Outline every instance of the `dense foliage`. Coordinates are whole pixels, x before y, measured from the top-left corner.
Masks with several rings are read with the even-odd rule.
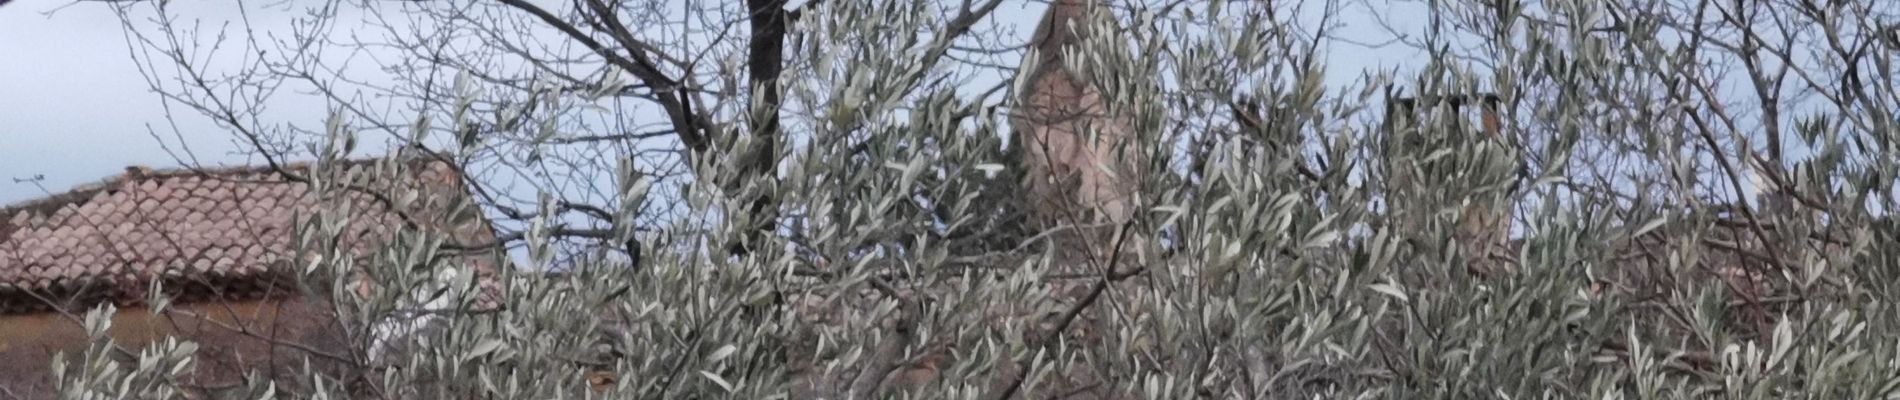
[[[1575,398],[1900,398],[1900,228],[1891,220],[1900,161],[1895,62],[1900,62],[1900,12],[1882,2],[1728,1],[1120,2],[1088,20],[1107,31],[1076,48],[1063,66],[1084,75],[1132,126],[1149,160],[1136,220],[1091,241],[1093,252],[1054,252],[1048,232],[1074,228],[1026,223],[1018,150],[1008,143],[1020,50],[993,14],[1020,11],[1001,2],[853,1],[579,1],[554,9],[505,1],[327,4],[289,38],[252,33],[236,73],[196,65],[194,32],[161,2],[116,5],[126,18],[156,89],[222,123],[263,157],[350,157],[360,136],[379,138],[398,152],[430,147],[468,171],[519,264],[504,273],[504,311],[467,313],[469,277],[439,274],[438,240],[415,232],[365,260],[335,255],[306,266],[310,297],[332,303],[356,340],[350,373],[222,389],[235,398]],[[187,339],[135,353],[136,362],[109,357],[110,342],[69,358],[60,381],[71,398],[165,398],[196,390],[178,378],[196,345]],[[316,87],[337,106],[323,130],[270,121],[259,111],[280,85]],[[1356,71],[1328,65],[1335,52],[1416,53],[1416,68]],[[349,54],[317,52],[323,45],[391,52],[378,68],[325,64]],[[1483,110],[1424,99],[1477,98],[1496,95],[1497,135],[1474,123]],[[350,210],[338,208],[306,219],[309,232],[343,229]],[[361,273],[379,282],[366,298],[333,288]],[[385,27],[373,44],[336,31],[353,23]],[[338,252],[315,238],[301,252]],[[644,251],[636,266],[626,254],[627,241]],[[320,192],[350,189],[314,178]]]

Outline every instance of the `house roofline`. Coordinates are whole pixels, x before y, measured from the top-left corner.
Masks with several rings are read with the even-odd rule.
[[[45,196],[0,205],[0,240],[6,240],[13,228],[10,221],[20,212],[51,213],[66,205],[82,205],[100,192],[118,187],[129,181],[135,182],[179,177],[213,177],[243,174],[272,174],[280,169],[287,172],[306,171],[315,165],[316,161],[298,161],[280,164],[276,167],[268,165],[222,165],[209,167],[197,166],[183,166],[160,169],[135,164],[125,167],[125,172],[97,180],[75,185],[68,189]],[[368,157],[341,159],[332,162],[352,166],[366,165],[381,161],[396,159],[412,165],[446,161],[441,160],[399,156],[395,157]],[[451,169],[459,177],[463,174],[459,169]]]

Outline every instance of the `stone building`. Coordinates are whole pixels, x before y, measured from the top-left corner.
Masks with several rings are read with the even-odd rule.
[[[63,351],[69,360],[90,344],[80,322],[88,310],[108,304],[118,307],[107,335],[128,352],[171,336],[198,343],[199,349],[187,386],[206,392],[237,385],[249,370],[280,378],[298,375],[306,358],[321,370],[363,365],[365,358],[347,339],[320,291],[299,284],[298,230],[322,208],[347,203],[354,207],[353,224],[341,237],[351,255],[368,256],[402,227],[437,233],[463,243],[489,243],[495,233],[467,202],[468,194],[457,170],[440,162],[405,161],[406,171],[392,175],[383,160],[337,161],[334,178],[355,188],[335,197],[314,195],[307,184],[287,177],[310,177],[310,165],[166,170],[128,168],[127,173],[51,196],[0,208],[0,387],[15,398],[52,398],[52,359]],[[479,276],[492,277],[502,259],[493,251],[471,251],[444,262],[441,267],[473,266]],[[172,300],[163,312],[153,313],[147,300],[155,287]],[[485,306],[491,306],[497,289],[492,279],[483,279]],[[387,201],[406,194],[422,199],[396,206]]]

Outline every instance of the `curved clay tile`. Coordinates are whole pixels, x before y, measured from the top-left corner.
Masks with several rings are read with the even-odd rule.
[[[140,168],[118,177],[39,200],[0,208],[0,314],[41,310],[48,306],[24,290],[59,291],[110,281],[101,293],[118,293],[135,298],[108,296],[105,300],[134,303],[153,277],[203,283],[168,287],[178,290],[213,291],[222,295],[276,293],[272,267],[291,257],[297,218],[311,218],[329,201],[310,196],[305,184],[288,182],[274,170],[262,166],[204,170],[153,171]],[[453,167],[443,164],[427,168],[413,164],[409,178],[387,179],[371,166],[374,161],[348,161],[337,170],[352,172],[357,185],[373,187],[422,187],[435,196],[467,196]],[[388,230],[402,222],[370,196],[352,192],[335,199],[350,203],[354,221],[372,232],[346,238],[346,246],[364,257],[390,237]],[[484,243],[494,236],[483,220],[477,225],[438,233],[475,243]],[[490,276],[496,262],[478,262],[478,272]],[[435,210],[409,210],[419,218],[446,214]],[[437,221],[414,221],[419,227],[445,226]],[[308,164],[285,167],[309,174]],[[206,293],[179,293],[179,298],[204,297]],[[416,208],[451,202],[419,201]]]

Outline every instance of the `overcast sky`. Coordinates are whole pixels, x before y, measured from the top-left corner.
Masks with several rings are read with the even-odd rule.
[[[99,3],[64,0],[15,0],[0,9],[0,206],[34,198],[121,173],[126,166],[176,167],[185,147],[204,165],[253,163],[237,154],[233,136],[189,110],[173,110],[179,118],[167,119],[167,111],[132,61],[119,18],[110,7]],[[1329,81],[1343,82],[1356,78],[1361,68],[1404,62],[1406,56],[1349,49],[1330,51]],[[169,5],[183,16],[217,21],[237,15],[230,2],[210,0],[175,0]],[[1042,4],[1012,2],[997,13],[998,22],[1023,24],[1018,30],[1026,37],[1041,11]],[[273,104],[276,116],[320,124],[326,113],[323,102],[304,104]],[[253,12],[251,22],[261,27],[284,26],[296,12]],[[1349,23],[1348,29],[1370,29],[1365,22]]]
[[[118,173],[131,164],[164,167],[179,165],[151,134],[155,132],[166,136],[168,145],[177,146],[180,138],[201,156],[219,157],[233,149],[228,135],[199,118],[181,118],[176,137],[167,122],[160,98],[151,92],[131,60],[118,17],[108,8],[91,2],[60,8],[71,0],[15,0],[0,9],[0,204],[7,204],[46,194],[33,183],[15,181],[41,176],[46,190],[57,192]],[[323,115],[321,108],[312,115]]]

